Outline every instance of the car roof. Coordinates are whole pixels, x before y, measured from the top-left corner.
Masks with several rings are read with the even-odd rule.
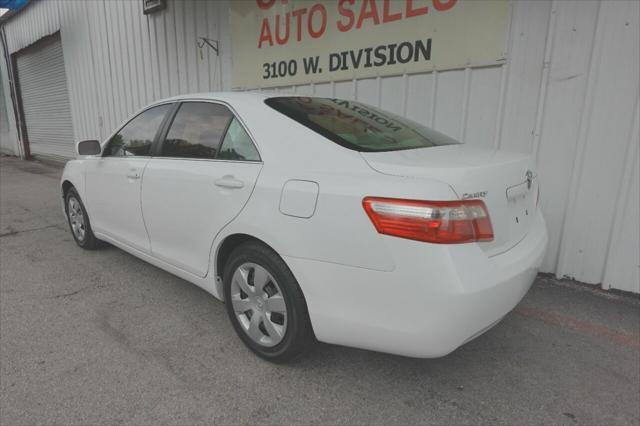
[[[260,101],[271,97],[294,96],[301,96],[290,93],[286,94],[251,92],[202,92],[198,93],[185,94],[162,99],[156,101],[148,106],[172,101],[191,100],[195,99],[214,100],[232,103],[240,101],[244,101],[244,102],[253,100]]]

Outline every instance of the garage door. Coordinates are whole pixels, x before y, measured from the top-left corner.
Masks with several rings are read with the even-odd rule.
[[[31,154],[49,157],[66,158],[75,157],[74,152],[75,148],[67,83],[64,66],[62,46],[59,35],[48,37],[32,46],[17,54],[16,62],[25,122]]]

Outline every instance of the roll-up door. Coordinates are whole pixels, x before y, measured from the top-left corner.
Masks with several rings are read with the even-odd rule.
[[[64,65],[62,46],[59,33],[42,40],[18,53],[16,57],[16,64],[24,117],[31,154],[50,157],[65,158],[75,157],[75,149],[70,104]]]

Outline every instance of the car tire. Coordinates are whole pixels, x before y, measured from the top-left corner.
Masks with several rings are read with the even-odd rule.
[[[67,192],[65,196],[65,210],[70,230],[73,237],[77,245],[86,250],[95,250],[99,245],[100,240],[96,238],[92,231],[88,215],[80,197],[75,188],[71,187]]]
[[[316,342],[314,336],[304,296],[294,276],[282,258],[270,248],[258,242],[249,242],[236,247],[229,257],[224,268],[223,283],[224,299],[227,312],[234,329],[246,346],[259,356],[272,362],[279,363],[290,362],[300,357]]]

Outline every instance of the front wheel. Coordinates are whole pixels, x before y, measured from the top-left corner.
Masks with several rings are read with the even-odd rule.
[[[65,209],[69,226],[75,241],[82,249],[92,250],[98,247],[98,240],[93,233],[86,210],[76,190],[72,186],[65,195]]]
[[[252,242],[240,246],[233,251],[225,266],[223,279],[225,303],[228,315],[238,335],[251,350],[261,357],[274,362],[286,362],[298,357],[306,351],[315,341],[304,297],[295,278],[283,260],[272,250],[264,245]]]

